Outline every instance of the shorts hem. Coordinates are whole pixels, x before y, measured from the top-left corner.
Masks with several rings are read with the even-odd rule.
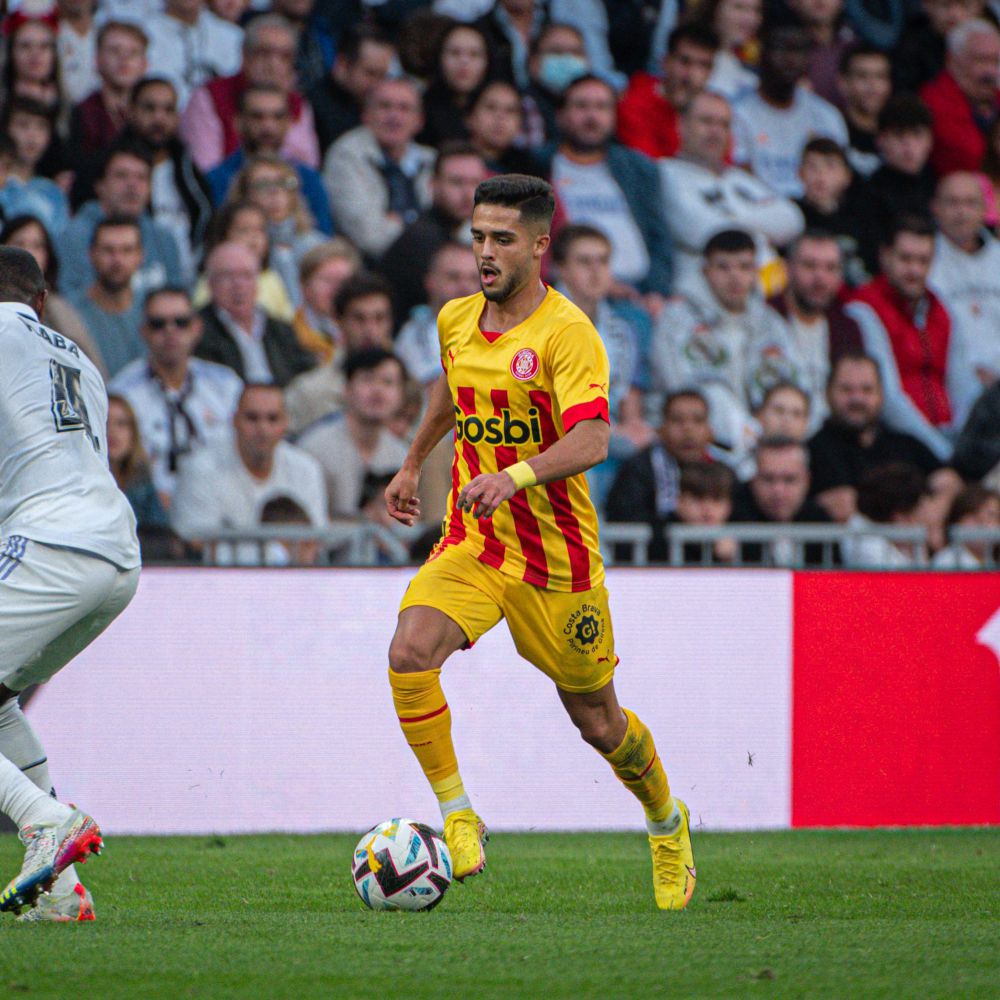
[[[473,645],[478,637],[468,624],[453,613],[452,609],[443,606],[444,602],[438,604],[424,597],[408,600],[404,597],[399,609],[399,613],[411,607],[429,607],[442,613],[456,624],[464,633],[469,646]]]
[[[615,672],[613,667],[599,681],[584,685],[573,685],[555,682],[557,688],[568,693],[577,694],[585,694],[592,693],[602,688],[612,680]],[[551,676],[548,671],[542,671]]]

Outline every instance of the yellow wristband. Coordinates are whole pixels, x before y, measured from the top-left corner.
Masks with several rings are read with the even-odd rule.
[[[536,476],[531,466],[526,461],[522,461],[503,469],[513,480],[517,489],[521,489],[526,487],[535,485],[537,482]]]

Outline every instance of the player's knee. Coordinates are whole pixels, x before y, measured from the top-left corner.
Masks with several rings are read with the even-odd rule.
[[[593,713],[574,720],[583,740],[595,749],[602,753],[611,753],[617,746],[620,741],[616,739],[617,734],[611,720],[603,713]]]
[[[389,651],[389,664],[391,669],[398,673],[410,673],[433,669],[441,665],[434,661],[434,650],[430,648],[427,642],[419,637],[403,636],[397,635],[392,640]]]

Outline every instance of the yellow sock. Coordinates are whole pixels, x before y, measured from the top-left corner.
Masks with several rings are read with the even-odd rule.
[[[451,714],[440,683],[440,668],[416,672],[397,672],[389,668],[389,677],[396,713],[405,736],[440,803],[450,803],[460,799],[467,802],[451,735]]]
[[[657,753],[651,733],[636,715],[627,709],[623,709],[627,722],[626,733],[620,745],[610,753],[601,755],[610,763],[615,774],[642,804],[648,820],[658,824],[668,819],[676,807],[670,791],[665,771]]]

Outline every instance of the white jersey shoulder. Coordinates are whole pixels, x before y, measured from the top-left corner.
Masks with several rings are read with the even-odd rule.
[[[18,303],[0,301],[0,535],[19,535],[47,544],[74,548],[98,555],[126,569],[140,565],[133,511],[109,472],[106,443],[107,393],[98,370],[72,341],[40,323],[31,307]]]

